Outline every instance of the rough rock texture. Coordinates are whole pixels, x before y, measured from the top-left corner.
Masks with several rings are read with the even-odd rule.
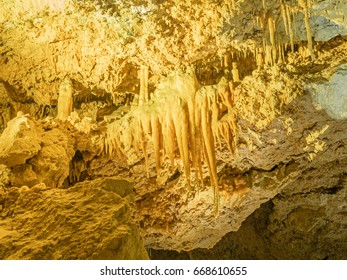
[[[221,210],[218,218],[213,218],[212,211],[207,209],[212,207],[212,194],[201,192],[193,198],[187,200],[187,205],[182,206],[175,223],[174,235],[170,235],[171,229],[161,232],[166,244],[180,244],[180,248],[187,251],[191,249],[190,244],[185,241],[193,238],[189,236],[190,231],[195,232],[199,231],[202,233],[194,238],[194,244],[200,243],[200,247],[206,247],[206,236],[219,238],[229,231],[237,230],[248,213],[252,212],[265,202],[279,194],[284,195],[286,191],[292,195],[291,199],[286,198],[294,209],[306,206],[310,209],[314,205],[329,205],[328,198],[334,201],[332,208],[343,212],[345,201],[345,192],[343,181],[346,175],[345,163],[346,159],[346,121],[334,121],[323,111],[316,111],[309,94],[298,98],[289,105],[281,117],[275,120],[264,134],[258,135],[259,139],[254,139],[251,154],[249,148],[239,151],[238,156],[233,159],[251,166],[244,175],[250,182],[251,188],[242,204],[237,207],[233,204],[235,198],[224,189],[220,190],[221,196]],[[169,214],[167,208],[163,205],[166,200],[156,198],[161,197],[157,194],[155,198],[159,200],[157,204],[161,209],[159,218],[152,214],[146,216],[147,222],[154,225],[169,221],[173,216]],[[219,174],[221,182],[228,179],[235,180],[232,167],[222,163]],[[321,203],[313,202],[309,205],[305,198],[311,192],[317,192],[317,198],[311,197],[314,202],[316,198]],[[146,240],[152,241],[152,228],[144,225]],[[163,197],[169,194],[171,202],[176,197],[172,195],[174,190],[163,190]],[[158,248],[165,242],[151,244],[151,247]],[[207,213],[211,213],[210,221],[202,219]],[[334,187],[343,191],[334,195]],[[192,219],[192,215],[201,218],[196,222]],[[310,177],[303,179],[303,174],[310,173]],[[172,245],[164,248],[169,249],[178,249]],[[325,195],[324,192],[329,192],[332,187],[331,195]],[[286,211],[280,207],[289,207],[281,204],[278,209]],[[156,234],[155,241],[160,240]],[[344,223],[335,226],[343,227]],[[140,209],[145,208],[142,203]],[[255,135],[245,134],[249,137]],[[343,237],[341,241],[344,245]],[[327,214],[330,210],[326,209]]]
[[[147,259],[147,253],[143,246],[143,242],[138,229],[131,218],[131,209],[129,205],[132,189],[130,183],[125,184],[123,180],[114,179],[98,180],[81,185],[77,185],[65,191],[61,189],[49,188],[43,183],[36,185],[30,189],[25,186],[18,188],[9,188],[3,210],[1,214],[0,243],[0,259]]]
[[[40,144],[40,139],[35,127],[31,121],[29,124],[28,117],[19,115],[18,117],[14,119],[9,122],[7,127],[1,136],[0,141],[0,162],[10,167],[23,164],[29,159],[35,156],[41,148]]]
[[[343,64],[334,70],[336,71],[330,79],[330,80],[322,83],[314,84],[309,85],[309,88],[312,92],[314,96],[314,101],[316,102],[318,109],[323,109],[332,117],[336,119],[347,119],[347,94],[345,90],[345,85],[347,81],[347,64]]]
[[[61,187],[69,174],[69,164],[75,152],[73,147],[75,143],[76,139],[69,134],[69,128],[57,129],[58,124],[53,124],[53,128],[42,124],[35,123],[33,120],[29,120],[27,116],[20,115],[10,121],[1,136],[0,157],[0,163],[9,167],[13,167],[12,172],[13,177],[12,184],[17,187],[28,184],[30,186],[42,182],[49,186]]]
[[[0,221],[0,258],[55,259],[146,258],[144,247],[157,250],[188,251],[182,255],[158,251],[153,251],[153,258],[197,258],[346,259],[346,190],[347,132],[346,107],[347,5],[342,1],[283,1],[229,1],[201,0],[149,1],[1,0],[0,27]],[[135,192],[130,204],[123,197],[129,196],[131,186]],[[59,121],[57,117],[62,108],[65,112]],[[63,90],[69,102],[63,100]]]

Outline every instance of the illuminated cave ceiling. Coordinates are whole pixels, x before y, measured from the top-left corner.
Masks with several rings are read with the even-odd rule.
[[[345,87],[347,80],[347,18],[347,4],[342,1],[246,1],[192,1],[151,1],[1,0],[0,87],[0,206],[3,229],[0,233],[0,258],[7,258],[139,258],[146,254],[112,255],[110,249],[129,245],[123,236],[133,237],[137,245],[141,237],[146,248],[190,251],[197,248],[211,248],[227,233],[237,231],[245,219],[267,202],[273,204],[264,236],[271,241],[270,257],[277,258],[345,258],[347,234],[346,153],[347,98]],[[38,190],[64,204],[72,200],[76,191],[76,204],[82,200],[81,192],[93,193],[92,187],[101,191],[96,197],[107,197],[105,204],[113,199],[116,206],[121,200],[121,211],[90,202],[91,213],[105,207],[105,213],[120,213],[108,237],[106,232],[95,238],[100,246],[79,249],[77,255],[67,255],[50,233],[59,215],[69,222],[85,216],[84,212],[60,211],[58,206],[46,205],[53,215],[43,215],[48,233],[44,237],[56,250],[48,254],[39,243],[26,241],[24,249],[8,248],[8,244],[14,244],[29,232],[31,236],[41,236],[35,228],[41,219],[28,224],[20,212],[40,213]],[[124,189],[133,186],[134,196],[124,195]],[[38,253],[30,255],[33,250],[30,246],[42,248]],[[76,229],[84,232],[87,227],[82,224]],[[102,225],[102,216],[92,215]],[[295,247],[306,250],[290,249],[287,240]],[[240,243],[247,247],[247,241],[236,239]],[[74,230],[67,225],[65,231]],[[140,234],[134,225],[140,226]]]

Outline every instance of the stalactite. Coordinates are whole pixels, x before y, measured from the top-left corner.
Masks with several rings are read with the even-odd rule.
[[[209,104],[208,105],[210,111],[211,117],[211,125],[214,142],[217,142],[217,140],[220,144],[220,139],[217,128],[219,116],[218,97],[218,95],[216,94],[211,95],[213,96],[209,96],[208,101]]]
[[[232,70],[232,74],[233,80],[234,82],[238,82],[240,81],[239,72],[238,67],[237,69],[237,64],[238,63],[234,62],[232,64],[233,69]]]
[[[189,190],[192,191],[190,180],[190,169],[189,148],[189,128],[188,111],[187,104],[183,104],[181,112],[182,114],[180,120],[181,121],[182,137],[183,157],[183,161],[186,178]]]
[[[63,80],[59,88],[58,105],[57,103],[58,111],[57,118],[61,119],[62,120],[66,120],[69,115],[71,114],[73,107],[73,86],[71,80],[67,78],[67,79]]]
[[[191,156],[194,168],[197,175],[202,181],[202,171],[200,174],[199,169],[199,165],[197,161],[197,153],[196,148],[197,150],[196,141],[196,129],[195,122],[196,124],[195,117],[195,93],[196,89],[188,98],[187,103],[189,115],[188,114],[189,134],[190,146]]]
[[[270,16],[268,18],[268,23],[270,39],[272,56],[271,63],[271,65],[274,65],[275,61],[276,63],[277,57],[276,41],[275,38],[275,24],[273,16],[270,13]]]
[[[166,109],[165,115],[163,117],[164,121],[163,128],[163,139],[164,151],[165,153],[168,157],[170,161],[171,169],[172,172],[174,168],[175,150],[175,139],[176,141],[175,131],[172,114],[171,110],[171,106],[167,106]]]
[[[149,178],[149,164],[148,159],[147,142],[142,123],[141,118],[139,115],[138,117],[134,119],[135,127],[130,128],[132,129],[132,130],[134,146],[137,150],[141,150],[143,154],[145,162],[146,173],[146,177]]]
[[[224,56],[224,68],[228,69],[229,67],[229,56],[230,55],[226,54]]]
[[[201,125],[202,137],[204,145],[205,156],[210,174],[211,178],[211,183],[213,188],[214,196],[215,211],[218,212],[219,202],[218,186],[218,182],[216,166],[216,162],[214,148],[214,143],[211,128],[211,118],[208,106],[208,100],[207,96],[203,96],[201,103]]]
[[[274,48],[275,44],[275,25],[274,20],[272,15],[271,14],[268,18],[268,23],[270,39],[271,44]]]
[[[115,122],[111,123],[108,127],[105,138],[105,142],[104,143],[106,154],[111,155],[109,156],[115,155],[119,158],[123,158],[124,154],[121,148],[121,145],[119,137],[120,137],[119,126],[119,120]]]
[[[264,54],[263,48],[258,48],[256,52],[256,62],[258,69],[262,69],[264,67],[264,63],[263,52]]]
[[[292,22],[290,11],[290,10],[289,6],[286,6],[286,11],[288,22],[289,31],[290,41],[291,51],[293,54],[294,50],[294,36]]]
[[[172,115],[175,131],[178,147],[181,158],[184,162],[184,153],[183,148],[182,133],[180,116],[182,108],[181,107],[176,105],[173,109]],[[179,99],[178,96],[176,101],[179,105]]]
[[[283,63],[282,56],[281,44],[279,44],[277,48],[278,50],[278,55],[279,53],[277,63],[280,64],[282,64]]]
[[[287,35],[289,35],[289,27],[287,14],[287,10],[285,4],[284,5],[283,0],[280,1],[281,9],[281,14],[285,29],[286,36]]]
[[[195,139],[196,147],[199,147],[200,149],[196,151],[196,160],[198,167],[199,176],[201,181],[202,186],[203,185],[203,181],[202,164],[202,154],[203,150],[200,150],[204,147],[203,146],[201,127],[201,114],[200,109],[197,105],[196,107],[195,112]],[[194,103],[197,104],[197,102]]]
[[[236,125],[237,117],[235,111],[233,110],[234,111],[230,111],[227,115],[223,116],[221,120],[219,120],[218,125],[218,134],[222,136],[225,142],[226,143],[231,154],[234,154],[237,143],[237,138],[238,138]]]
[[[266,46],[265,51],[265,64],[269,66],[272,65],[273,65],[272,51],[272,47],[270,46]]]
[[[141,131],[142,141],[142,151],[144,155],[146,168],[147,177],[149,178],[149,168],[148,157],[147,144],[147,140],[146,135],[148,135],[152,133],[151,126],[151,116],[149,112],[146,111],[139,116],[137,116],[137,118],[139,122],[139,126],[138,126]]]
[[[307,36],[308,47],[309,53],[312,59],[314,59],[313,44],[311,30],[309,20],[308,8],[308,4],[307,0],[299,0],[298,2],[300,7],[303,9],[305,25]]]
[[[140,92],[139,103],[141,106],[144,102],[149,100],[148,90],[148,86],[149,70],[148,66],[142,66],[141,65],[139,74],[140,82]]]
[[[232,108],[233,104],[231,91],[233,90],[233,86],[231,83],[233,82],[229,82],[224,78],[222,78],[218,85],[218,89],[219,95],[223,104],[226,106],[228,111],[232,110]]]
[[[282,62],[285,63],[286,62],[285,55],[285,49],[283,43],[281,46],[280,54],[282,58]]]
[[[187,106],[180,97],[176,97],[175,103],[173,107],[172,114],[172,118],[174,126],[177,142],[179,150],[180,156],[183,162],[186,177],[189,190],[191,190],[190,177],[190,171],[189,148],[189,144],[188,117]]]
[[[145,138],[145,134],[144,136],[143,131],[141,131],[141,137],[143,137],[141,143],[141,149],[143,153],[145,161],[146,173],[146,177],[149,178],[149,167],[148,156],[147,147],[147,143],[144,138]]]
[[[159,118],[157,114],[153,113],[151,116],[151,120],[152,138],[154,150],[154,153],[156,165],[157,174],[161,173],[160,172],[161,166],[161,154],[160,156],[161,148],[161,134],[160,123]]]

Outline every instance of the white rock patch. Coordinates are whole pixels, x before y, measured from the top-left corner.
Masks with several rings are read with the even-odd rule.
[[[340,66],[336,69],[336,73],[332,76],[329,82],[320,84],[311,84],[308,88],[313,97],[314,101],[319,109],[324,109],[328,115],[336,119],[347,119],[347,64],[345,64]]]

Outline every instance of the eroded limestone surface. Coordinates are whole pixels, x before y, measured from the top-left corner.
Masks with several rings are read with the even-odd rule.
[[[7,259],[144,259],[148,258],[139,230],[131,218],[131,210],[129,204],[131,200],[131,188],[115,178],[107,180],[97,180],[91,183],[82,185],[78,184],[67,190],[47,187],[44,183],[38,184],[31,188],[24,186],[19,188],[13,187],[7,189],[6,199],[1,213],[0,246],[0,259]],[[116,187],[119,181],[122,187],[127,187],[127,191],[118,192]]]
[[[310,258],[346,258],[346,203],[347,107],[346,103],[347,7],[343,1],[284,1],[280,0],[262,1],[216,1],[212,0],[138,1],[17,0],[11,1],[1,0],[0,27],[0,259],[147,259],[146,248],[154,251],[152,258],[175,258],[174,254],[162,250],[191,252],[175,257],[204,258]]]

